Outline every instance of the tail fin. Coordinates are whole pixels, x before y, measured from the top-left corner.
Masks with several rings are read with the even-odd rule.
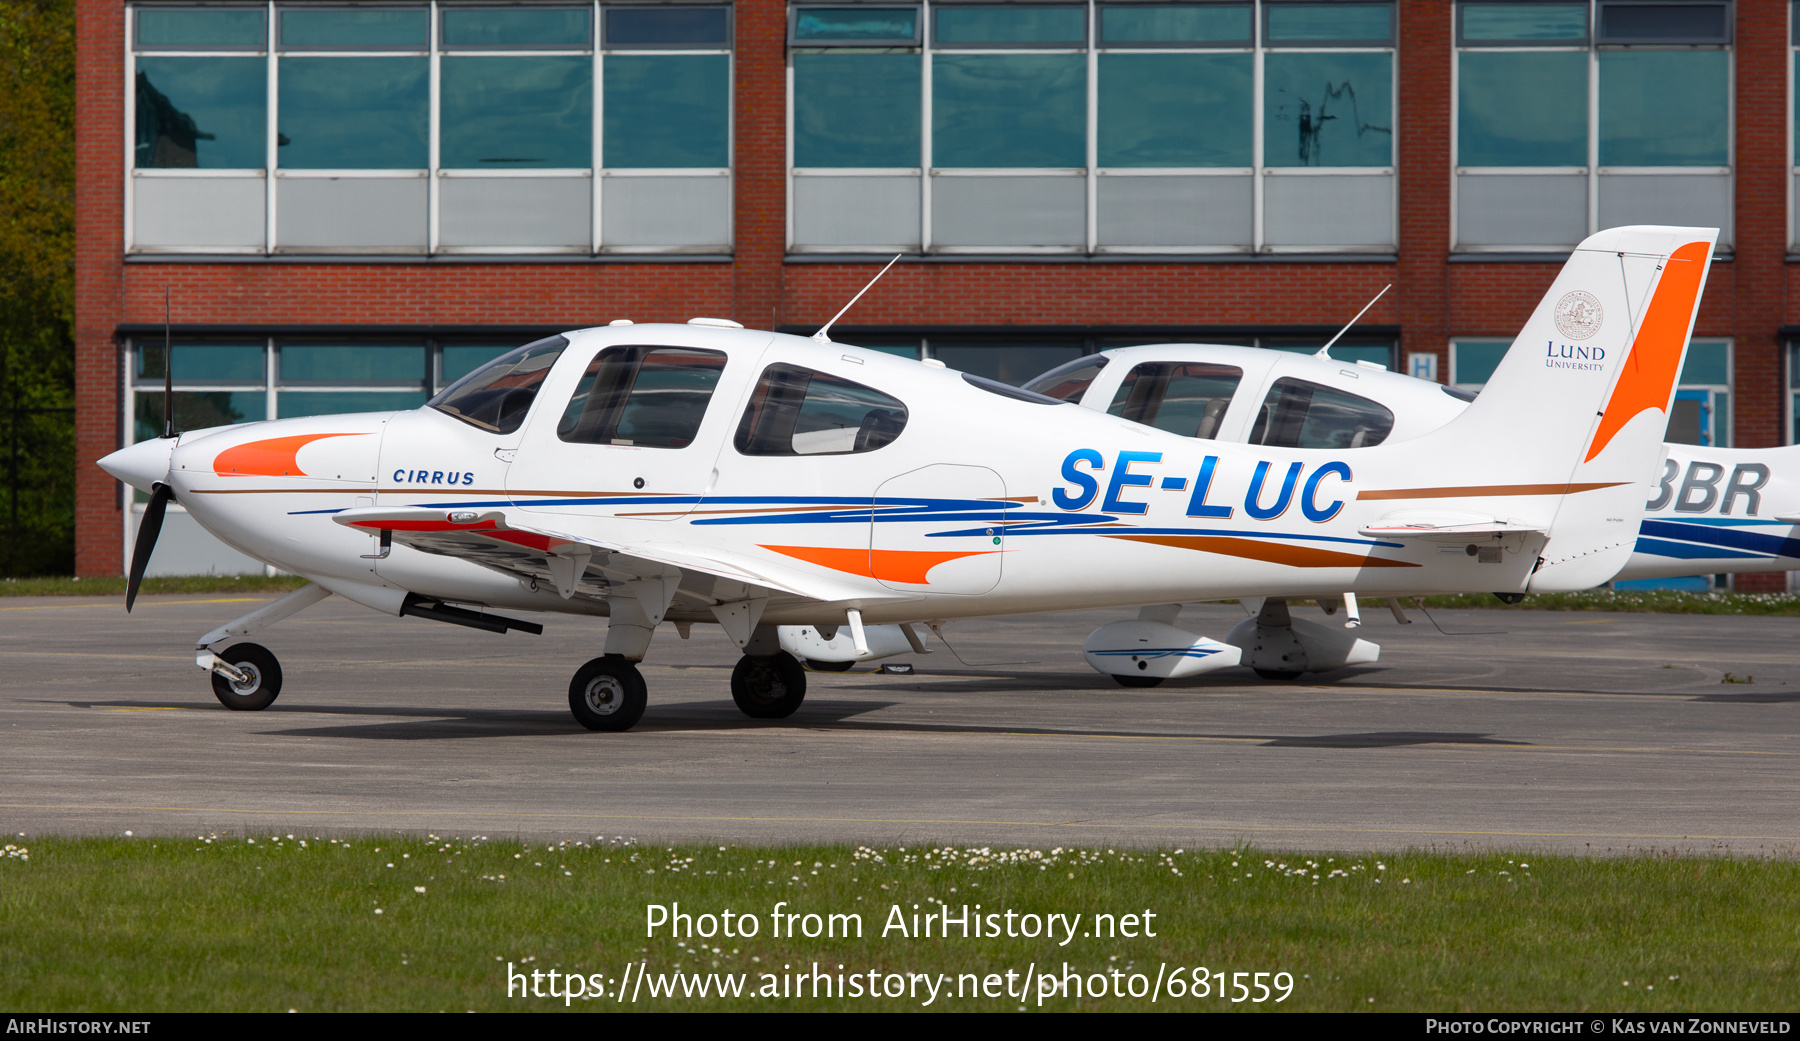
[[[1529,588],[1536,592],[1583,589],[1609,580],[1630,557],[1650,484],[1659,465],[1668,413],[1710,266],[1718,229],[1636,226],[1610,229],[1589,237],[1577,247],[1473,405],[1441,430],[1407,443],[1426,455],[1417,463],[1439,470],[1451,459],[1459,472],[1482,475],[1480,486],[1410,489],[1375,494],[1383,498],[1454,498],[1497,517],[1541,526],[1550,535]]]

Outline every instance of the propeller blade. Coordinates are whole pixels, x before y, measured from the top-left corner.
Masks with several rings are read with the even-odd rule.
[[[126,605],[128,614],[132,609],[148,562],[162,527],[167,504],[175,497],[169,485],[157,482],[139,526],[134,546],[129,575]]]

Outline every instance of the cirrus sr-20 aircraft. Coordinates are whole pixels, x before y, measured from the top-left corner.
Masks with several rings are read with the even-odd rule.
[[[311,584],[197,638],[197,660],[228,707],[266,708],[282,689],[281,666],[266,648],[239,640],[334,593],[378,611],[488,629],[541,631],[502,610],[608,616],[603,652],[574,672],[568,700],[577,722],[592,730],[627,730],[642,716],[648,692],[638,667],[661,624],[718,623],[743,653],[729,683],[735,703],[750,717],[785,718],[802,704],[806,673],[782,644],[780,627],[799,626],[867,655],[875,626],[896,626],[917,647],[914,623],[1003,614],[1228,598],[1265,598],[1244,646],[1181,634],[1185,642],[1157,663],[1244,664],[1281,676],[1359,659],[1354,635],[1290,617],[1287,600],[1584,589],[1613,578],[1638,545],[1644,489],[1663,462],[1662,433],[1713,253],[1717,229],[1640,226],[1601,231],[1577,247],[1517,339],[1558,349],[1512,349],[1478,399],[1448,421],[1412,437],[1316,446],[1254,438],[1205,440],[959,372],[829,341],[746,330],[721,320],[576,330],[516,349],[454,384],[416,411],[273,420],[146,440],[99,461],[110,474],[152,494],[133,556],[128,608],[171,499],[227,544]]]

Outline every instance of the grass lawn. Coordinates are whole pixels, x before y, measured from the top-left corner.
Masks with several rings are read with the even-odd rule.
[[[0,1005],[17,1011],[691,1009],[941,1009],[1746,1011],[1792,1009],[1800,972],[1800,864],[1777,860],[1648,857],[1621,859],[1409,853],[1388,857],[1233,850],[1169,850],[650,846],[614,839],[544,845],[503,839],[258,837],[13,838],[0,857]],[[711,938],[647,929],[649,904],[692,917]],[[1001,935],[965,938],[957,921],[965,904]],[[925,914],[949,906],[951,935],[920,935]],[[567,999],[567,972],[602,995]],[[1004,936],[1041,927],[1048,915],[1053,937]],[[719,985],[743,987],[741,996],[717,997]],[[862,936],[843,936],[857,914]],[[725,910],[737,935],[722,935]]]

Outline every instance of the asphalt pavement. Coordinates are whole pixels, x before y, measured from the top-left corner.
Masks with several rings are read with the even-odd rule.
[[[1451,610],[1401,627],[1383,609],[1365,609],[1362,636],[1383,644],[1380,663],[1292,683],[1267,683],[1242,668],[1146,690],[1123,690],[1082,663],[1079,644],[1090,630],[1131,612],[1086,612],[954,623],[946,632],[967,665],[937,641],[909,675],[811,673],[806,704],[787,721],[750,721],[731,704],[727,680],[738,653],[715,627],[697,627],[687,642],[665,625],[644,668],[651,704],[634,731],[606,735],[582,730],[567,713],[568,678],[602,646],[605,621],[548,617],[545,635],[495,635],[416,618],[393,619],[332,597],[254,638],[279,655],[287,679],[279,701],[263,712],[226,711],[192,661],[193,637],[266,601],[266,597],[146,596],[128,617],[119,598],[0,598],[0,825],[7,833],[404,832],[545,838],[627,836],[645,841],[911,843],[1012,846],[1256,846],[1303,850],[1506,849],[1615,854],[1678,850],[1793,855],[1800,847],[1794,783],[1800,775],[1800,618]],[[1218,638],[1245,615],[1237,606],[1188,607],[1178,625]]]

